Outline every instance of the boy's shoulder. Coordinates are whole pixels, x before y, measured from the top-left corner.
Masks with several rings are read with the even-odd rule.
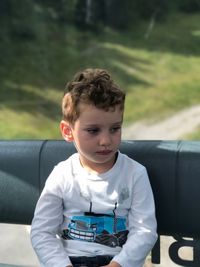
[[[79,153],[75,153],[73,154],[64,160],[61,161],[56,164],[54,168],[57,169],[63,169],[67,168],[71,165],[72,166],[77,163],[79,159],[78,154]]]
[[[123,163],[129,164],[133,166],[136,166],[141,168],[145,168],[145,166],[141,163],[133,158],[132,158],[126,154],[121,152],[119,152],[119,156],[121,161],[123,161]]]
[[[49,175],[47,180],[47,184],[59,184],[65,181],[70,181],[71,177],[73,177],[74,169],[76,169],[76,165],[78,160],[78,156],[76,152],[75,154],[73,154],[66,159],[57,163]],[[66,176],[68,179],[66,180]]]
[[[119,153],[119,161],[118,168],[119,174],[122,174],[123,172],[123,179],[124,183],[126,180],[127,184],[134,182],[133,183],[138,180],[141,180],[139,181],[145,180],[147,176],[148,176],[146,167],[142,164],[134,159],[128,156],[127,154]]]

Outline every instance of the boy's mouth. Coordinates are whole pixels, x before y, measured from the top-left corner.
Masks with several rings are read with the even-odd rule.
[[[111,151],[113,150],[105,150],[101,151],[97,151],[96,153],[99,155],[108,155],[113,152]]]

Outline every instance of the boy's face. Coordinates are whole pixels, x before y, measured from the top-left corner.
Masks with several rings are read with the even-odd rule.
[[[121,129],[123,118],[123,110],[120,110],[119,106],[116,106],[114,111],[112,110],[106,111],[99,109],[92,105],[80,104],[80,115],[73,126],[69,126],[70,128],[71,139],[67,138],[66,139],[63,133],[64,138],[68,141],[74,141],[77,149],[80,155],[80,159],[81,163],[86,169],[99,173],[104,172],[110,169],[114,164],[116,156],[116,153],[119,147],[121,140]],[[63,128],[61,124],[62,134],[64,126]]]

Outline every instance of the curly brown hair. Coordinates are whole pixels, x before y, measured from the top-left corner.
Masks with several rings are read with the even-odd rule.
[[[63,119],[73,124],[78,118],[80,114],[79,104],[88,104],[93,105],[98,108],[107,111],[111,109],[115,109],[116,106],[119,106],[122,111],[124,108],[125,96],[125,92],[122,91],[119,86],[115,84],[110,75],[106,70],[100,69],[85,69],[74,76],[73,80],[67,83],[64,95],[62,102],[62,107]]]

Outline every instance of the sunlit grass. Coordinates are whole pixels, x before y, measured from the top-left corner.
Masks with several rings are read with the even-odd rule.
[[[187,140],[200,140],[200,126],[191,134],[189,134],[182,137],[182,139]]]
[[[12,43],[8,41],[4,61],[0,68],[0,138],[61,138],[58,125],[61,118],[61,111],[60,104],[65,84],[73,75],[77,71],[87,67],[98,67],[107,69],[112,75],[114,79],[127,93],[125,114],[124,119],[126,125],[139,120],[146,120],[157,121],[174,113],[179,110],[200,103],[200,29],[199,25],[200,15],[175,14],[170,16],[166,22],[156,23],[148,38],[144,37],[148,27],[147,21],[142,23],[128,32],[116,32],[108,29],[96,35],[88,32],[83,33],[77,32],[74,28],[70,28],[56,39],[31,42]],[[0,42],[0,48],[4,49]]]
[[[3,108],[0,113],[0,134],[1,138],[6,139],[26,139],[30,138],[41,139],[54,139],[55,137],[60,138],[61,138],[61,136],[59,130],[59,120],[56,124],[55,121],[52,121],[51,117],[47,118],[47,117],[40,114],[34,115],[36,114],[31,114],[28,112],[18,112],[9,109]]]

